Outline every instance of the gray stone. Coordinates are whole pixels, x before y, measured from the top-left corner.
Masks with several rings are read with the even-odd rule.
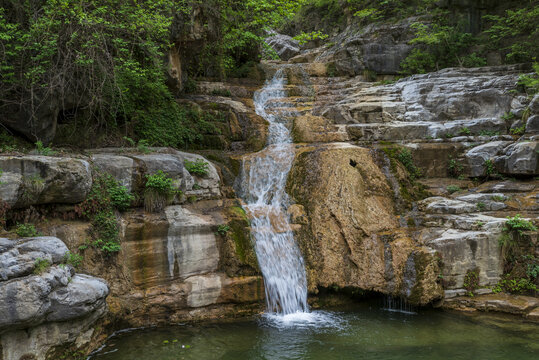
[[[535,141],[531,142],[521,142],[513,144],[504,149],[504,155],[497,157],[495,161],[496,167],[498,171],[504,174],[517,175],[539,175],[539,163],[538,159],[539,153],[539,141]]]
[[[130,191],[132,190],[132,186],[135,167],[133,159],[125,156],[119,156],[111,154],[94,154],[91,159],[93,163],[98,169],[111,175],[122,185],[126,187]]]
[[[529,105],[529,108],[532,114],[537,115],[539,115],[539,94],[536,94],[533,98]]]
[[[478,210],[477,205],[463,201],[449,199],[442,197],[433,197],[423,200],[418,203],[419,208],[424,211],[430,214],[459,214],[477,212]]]
[[[291,37],[286,35],[278,34],[273,31],[273,34],[265,39],[266,44],[272,48],[278,54],[281,59],[286,61],[300,53],[299,43]]]
[[[539,133],[539,115],[534,115],[530,117],[529,117],[526,124],[526,133]]]
[[[3,199],[10,205],[14,207],[19,207],[39,204],[60,203],[79,203],[85,199],[91,187],[92,181],[89,163],[81,159],[26,155],[28,156],[16,157],[12,156],[0,157],[0,167],[4,172],[3,176],[8,176],[9,182],[0,184],[0,193]]]
[[[494,141],[475,147],[468,151],[465,155],[470,168],[470,176],[475,177],[484,176],[486,172],[486,167],[485,162],[488,160],[494,160],[495,156],[501,152],[511,143],[503,141]]]

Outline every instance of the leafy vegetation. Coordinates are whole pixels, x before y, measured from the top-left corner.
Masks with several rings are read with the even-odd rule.
[[[164,208],[178,192],[173,185],[173,180],[165,173],[161,169],[155,173],[146,176],[147,181],[146,182],[144,196],[144,206],[146,211],[151,212],[158,212],[163,210]]]
[[[313,31],[308,33],[302,32],[298,35],[297,35],[293,38],[298,41],[300,45],[306,44],[307,43],[311,41],[320,40],[324,40],[328,38],[329,37],[328,35],[323,33],[319,30],[317,31]]]
[[[456,159],[455,159],[450,156],[448,162],[448,172],[451,177],[455,178],[459,178],[463,173],[464,167],[462,163]]]
[[[76,207],[76,211],[79,215],[90,219],[92,225],[91,232],[92,239],[91,246],[100,250],[106,255],[110,255],[120,250],[119,226],[116,217],[115,210],[124,211],[129,207],[134,200],[134,196],[130,194],[126,187],[121,185],[109,174],[99,172],[94,176],[92,187],[85,201]]]
[[[447,186],[446,190],[451,194],[453,194],[454,193],[462,190],[459,186],[455,185],[450,185],[448,186]]]
[[[34,237],[38,236],[38,232],[33,224],[18,224],[15,230],[15,231],[18,236],[26,238],[27,237]]]
[[[36,147],[36,151],[39,155],[48,156],[52,156],[56,154],[56,151],[53,150],[49,147],[44,146],[42,142],[40,141],[38,141],[35,143]]]
[[[479,272],[480,272],[479,268],[474,268],[476,269],[470,269],[466,272],[463,283],[463,286],[467,291],[468,296],[473,296],[473,292],[478,288],[479,288]]]
[[[76,269],[78,269],[80,265],[81,265],[83,261],[83,257],[79,254],[68,251],[64,256],[63,262],[72,266]]]
[[[203,176],[207,175],[209,167],[208,163],[201,159],[197,159],[196,161],[192,161],[186,160],[184,162],[185,167],[189,173],[194,175]]]
[[[221,225],[219,225],[216,232],[218,235],[225,236],[230,229],[230,226],[225,224]]]
[[[519,213],[513,217],[508,217],[504,227],[504,231],[509,232],[515,232],[520,236],[524,235],[524,232],[529,231],[537,231],[537,227],[534,224],[527,220],[522,218],[522,217]]]
[[[42,274],[50,268],[51,264],[51,263],[48,259],[38,258],[37,258],[34,263],[34,268],[33,273],[36,275],[40,275]]]

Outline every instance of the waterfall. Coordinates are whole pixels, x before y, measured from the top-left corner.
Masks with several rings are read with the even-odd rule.
[[[242,196],[247,205],[245,206],[251,217],[251,228],[255,241],[255,249],[264,280],[268,312],[286,315],[308,311],[307,298],[307,284],[303,258],[294,239],[287,212],[290,200],[285,190],[287,178],[294,158],[294,149],[290,132],[290,120],[295,114],[292,108],[285,107],[279,101],[287,96],[285,87],[287,83],[284,71],[280,68],[275,75],[262,89],[255,93],[254,100],[256,112],[269,122],[268,146],[263,150],[243,160]]]

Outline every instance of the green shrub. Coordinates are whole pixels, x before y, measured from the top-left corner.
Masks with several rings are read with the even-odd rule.
[[[448,168],[448,172],[450,176],[454,178],[458,178],[462,175],[464,167],[459,161],[455,159],[450,156],[449,159]]]
[[[491,199],[496,202],[503,202],[505,201],[505,197],[504,196],[496,195],[494,197],[493,195]]]
[[[490,136],[488,137],[499,136],[500,134],[500,132],[491,130],[481,130],[479,133],[480,136]]]
[[[298,41],[300,45],[306,44],[307,42],[317,40],[324,40],[326,39],[330,36],[319,31],[313,31],[309,33],[302,32],[298,35],[293,38]]]
[[[81,255],[68,251],[64,256],[64,263],[72,266],[76,269],[78,269],[80,265],[81,265],[83,261],[83,257]]]
[[[34,263],[34,268],[33,273],[36,275],[40,275],[42,274],[50,268],[51,264],[51,262],[49,260],[40,258],[37,258]]]
[[[109,209],[109,210],[100,211],[95,214],[92,220],[92,229],[94,240],[92,246],[103,251],[106,255],[110,255],[121,250],[119,235],[119,225],[116,216],[113,211]]]
[[[128,189],[122,185],[110,174],[96,172],[93,179],[92,187],[85,201],[78,206],[76,210],[80,216],[84,216],[90,218],[92,215],[104,210],[115,208],[121,211],[126,210],[131,204],[134,199],[134,196],[130,194]]]
[[[415,166],[412,155],[410,150],[406,148],[402,148],[397,154],[397,160],[406,168],[410,175],[411,179],[416,179],[422,176],[422,174],[421,169]]]
[[[517,232],[520,236],[524,235],[524,232],[531,231],[537,231],[537,227],[531,222],[527,220],[522,218],[522,217],[519,213],[513,217],[508,217],[504,227],[504,231],[509,232]]]
[[[536,293],[538,290],[536,286],[530,279],[525,278],[511,279],[506,275],[505,277],[501,279],[497,285],[492,289],[494,293],[498,293],[503,291],[515,294],[523,294],[531,292]]]
[[[173,180],[165,173],[161,169],[154,174],[146,175],[146,182],[144,196],[144,204],[146,212],[159,212],[163,210],[165,206],[169,203],[177,192],[173,185]]]
[[[491,159],[487,159],[484,163],[485,169],[485,175],[487,179],[492,176],[496,174],[496,172],[494,164],[492,160]]]
[[[18,236],[23,237],[34,237],[38,236],[38,232],[33,224],[18,224],[15,231]]]
[[[209,167],[208,163],[201,159],[197,159],[197,160],[193,162],[194,161],[185,160],[184,163],[185,167],[189,173],[194,175],[203,176],[207,175]]]
[[[459,135],[464,136],[470,136],[471,134],[471,132],[469,128],[465,127],[464,127],[459,130]]]
[[[526,124],[524,123],[523,125],[519,127],[513,128],[510,129],[510,133],[511,135],[515,135],[520,136],[524,134],[526,130]]]
[[[446,190],[451,194],[453,194],[454,193],[462,190],[459,186],[455,185],[450,185],[448,186],[447,186]]]
[[[479,211],[484,211],[486,208],[486,204],[482,202],[478,202],[476,205]]]
[[[39,155],[46,156],[52,156],[56,154],[56,151],[54,151],[49,147],[44,146],[42,142],[40,141],[38,141],[35,143],[36,147],[36,151]]]
[[[519,78],[519,83],[518,81],[519,86],[523,87],[526,92],[530,94],[534,94],[538,92],[539,92],[539,62],[538,64],[537,62],[533,64],[533,68],[535,72],[535,74],[527,75],[521,75]]]
[[[230,91],[231,90],[225,89],[216,89],[212,90],[211,94],[215,96],[229,97],[233,96],[232,95]]]
[[[415,48],[400,64],[401,69],[401,73],[405,75],[420,74],[424,74],[436,70],[436,60],[433,54],[425,51],[418,48]]]
[[[463,286],[468,292],[468,296],[473,296],[473,292],[478,288],[479,288],[479,275],[480,271],[479,268],[474,268],[476,269],[471,269],[467,270],[465,277],[464,276]]]
[[[219,225],[216,233],[219,235],[224,236],[225,236],[228,231],[230,230],[230,226],[225,224],[221,225]]]

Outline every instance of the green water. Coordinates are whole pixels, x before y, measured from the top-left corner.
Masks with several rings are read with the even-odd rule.
[[[473,317],[438,311],[422,311],[415,315],[385,311],[372,304],[365,304],[329,312],[316,312],[307,319],[278,319],[256,318],[237,321],[181,325],[172,327],[137,330],[122,333],[111,337],[102,350],[92,356],[91,360],[133,360],[137,359],[160,360],[201,359],[320,359],[467,359],[539,359],[539,325],[504,318],[483,315]]]

